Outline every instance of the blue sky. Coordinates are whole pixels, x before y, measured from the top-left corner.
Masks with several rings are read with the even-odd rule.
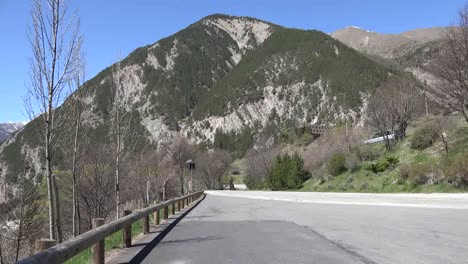
[[[111,1],[95,0],[72,0],[72,5],[77,11],[81,19],[81,29],[85,38],[84,49],[87,55],[87,77],[91,78],[118,58],[119,51],[124,57],[137,47],[147,45],[176,32],[208,15],[216,13],[244,16],[251,16],[285,26],[306,29],[317,29],[328,33],[352,24],[370,30],[385,33],[398,33],[417,28],[437,26],[445,26],[455,21],[458,8],[468,3],[467,0],[285,0],[115,0]],[[22,99],[26,93],[25,85],[28,81],[28,58],[31,54],[26,32],[27,25],[31,22],[30,11],[32,0],[0,0],[0,33],[2,37],[0,41],[0,122],[27,120]]]

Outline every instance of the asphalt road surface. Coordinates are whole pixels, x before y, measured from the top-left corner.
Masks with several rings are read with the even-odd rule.
[[[176,226],[152,251],[142,263],[171,263],[175,264],[194,263],[438,263],[468,263],[468,195],[383,195],[290,193],[242,192],[208,192],[207,197]]]

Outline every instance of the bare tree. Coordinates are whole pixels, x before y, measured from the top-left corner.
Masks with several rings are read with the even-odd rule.
[[[42,235],[41,221],[43,209],[42,204],[38,201],[41,197],[38,187],[36,187],[32,179],[23,179],[20,180],[16,196],[12,199],[0,206],[0,263],[12,263],[17,262],[20,258],[31,255],[34,241]]]
[[[77,194],[79,194],[80,204],[85,214],[87,221],[88,227],[91,228],[91,220],[94,218],[105,218],[109,216],[113,210],[112,200],[108,198],[114,196],[114,181],[112,169],[114,165],[115,160],[113,160],[111,153],[113,153],[109,146],[103,145],[97,145],[88,149],[86,156],[84,160],[84,165],[82,170]]]
[[[185,194],[187,190],[185,187],[186,181],[186,166],[185,162],[190,159],[193,159],[196,151],[196,147],[188,143],[186,139],[178,137],[176,137],[173,142],[169,145],[167,150],[169,158],[170,158],[177,169],[177,173],[179,177],[180,183],[180,193]]]
[[[253,147],[247,151],[246,155],[247,169],[247,175],[244,181],[249,189],[256,189],[263,188],[263,186],[265,179],[272,169],[277,156],[280,154],[280,149],[275,147],[271,144],[267,144],[267,142],[262,142]]]
[[[199,153],[196,160],[197,168],[196,173],[198,177],[197,178],[203,183],[206,188],[211,189],[223,189],[223,182],[222,178],[229,165],[232,161],[232,157],[227,151],[215,149],[206,153]]]
[[[370,99],[366,111],[367,120],[369,125],[381,133],[385,139],[387,149],[391,148],[389,135],[389,131],[394,131],[396,139],[403,139],[406,135],[406,129],[414,120],[421,105],[422,94],[416,82],[408,79],[394,77],[392,77],[381,85]]]
[[[461,113],[468,123],[468,5],[465,5],[459,12],[458,21],[457,25],[451,27],[450,31],[445,35],[443,48],[433,65],[434,70],[443,82],[438,84],[435,92],[437,100],[449,109]]]
[[[67,104],[67,110],[70,111],[69,119],[70,123],[67,127],[66,139],[62,145],[62,150],[67,164],[72,174],[72,180],[71,184],[72,188],[71,192],[72,200],[72,233],[74,237],[81,233],[80,215],[78,193],[77,195],[79,181],[78,176],[78,171],[82,164],[82,160],[89,145],[89,129],[83,126],[83,119],[82,115],[84,106],[80,98],[82,94],[82,90],[78,90],[84,82],[84,74],[85,70],[84,65],[84,60],[82,57],[79,70],[75,72],[69,86],[73,93]]]
[[[111,87],[112,94],[111,119],[111,126],[112,142],[114,147],[115,167],[115,188],[116,218],[120,217],[121,194],[120,185],[120,174],[122,163],[126,158],[128,153],[130,153],[135,145],[135,139],[131,129],[132,115],[126,110],[125,92],[124,77],[120,68],[120,62],[119,62],[112,66]]]
[[[59,235],[61,241],[61,227],[55,214],[60,212],[55,207],[60,202],[54,198],[52,172],[52,167],[55,151],[61,138],[61,123],[56,113],[57,107],[63,102],[64,88],[71,74],[75,71],[81,48],[82,38],[79,32],[79,21],[76,16],[70,16],[67,2],[62,0],[35,0],[33,5],[31,14],[33,21],[28,32],[33,54],[30,60],[30,84],[28,88],[28,95],[25,100],[27,110],[31,118],[37,117],[36,111],[40,112],[44,140],[43,145],[45,152],[45,163],[47,182],[49,213],[49,235],[51,239],[55,239],[55,229]]]

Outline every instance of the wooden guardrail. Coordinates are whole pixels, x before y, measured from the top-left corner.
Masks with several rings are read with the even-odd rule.
[[[62,263],[88,248],[92,246],[93,250],[92,263],[104,263],[104,242],[105,238],[120,230],[123,230],[123,247],[131,247],[131,225],[137,221],[143,218],[143,233],[149,233],[149,218],[150,214],[154,213],[154,224],[157,225],[160,223],[160,218],[159,213],[162,208],[163,212],[163,218],[167,220],[169,212],[169,206],[172,206],[172,213],[174,214],[176,210],[181,210],[199,198],[204,193],[202,191],[197,192],[156,204],[134,212],[128,211],[124,211],[124,217],[103,225],[105,219],[93,219],[93,229],[76,237],[54,246],[54,240],[44,239],[36,241],[36,254],[19,261],[20,264],[39,264]]]

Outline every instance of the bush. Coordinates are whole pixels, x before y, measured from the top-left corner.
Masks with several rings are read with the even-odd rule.
[[[452,158],[445,161],[444,172],[446,178],[449,183],[459,186],[463,186],[468,185],[468,153],[459,153]]]
[[[346,156],[346,158],[345,165],[348,170],[353,171],[354,171],[358,169],[360,164],[360,160],[357,154],[355,153],[350,153],[350,154]]]
[[[339,153],[333,155],[328,162],[327,167],[327,172],[333,176],[336,176],[340,174],[344,171],[346,170],[346,158],[344,154],[343,153]]]
[[[389,168],[394,169],[399,162],[399,161],[398,157],[394,156],[388,156],[385,158],[389,165]]]
[[[283,155],[279,155],[276,160],[272,170],[269,174],[267,178],[268,187],[269,187],[273,190],[277,190],[296,189],[301,188],[303,183],[310,178],[310,173],[304,169],[304,163],[302,158],[296,153],[292,156],[287,154]]]
[[[389,166],[389,162],[383,159],[376,162],[370,164],[365,168],[368,170],[372,171],[372,172],[377,174],[378,173],[386,171]]]
[[[380,152],[375,146],[367,145],[363,145],[365,146],[361,146],[359,149],[358,155],[362,161],[372,161],[380,157]]]
[[[433,145],[433,143],[437,140],[438,134],[437,130],[434,125],[427,125],[417,130],[416,130],[410,142],[410,147],[413,149],[422,150],[427,148]]]
[[[397,164],[398,164],[399,160],[397,157],[393,156],[387,156],[387,157],[380,159],[376,162],[374,162],[370,164],[365,168],[377,174],[378,173],[386,171],[388,169],[394,169]]]
[[[417,185],[426,184],[429,180],[432,169],[431,165],[428,163],[405,163],[400,165],[400,177],[405,180],[407,180],[410,184]]]

